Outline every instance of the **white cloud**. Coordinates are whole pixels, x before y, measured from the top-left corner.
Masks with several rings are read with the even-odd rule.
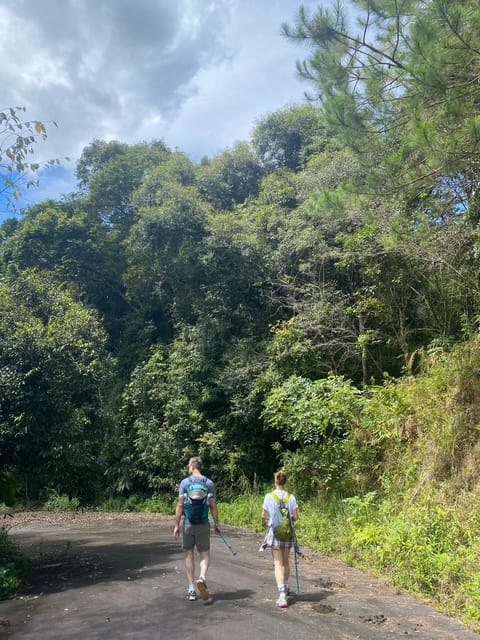
[[[3,0],[0,12],[3,35],[0,41],[2,108],[21,104],[27,108],[26,118],[58,122],[58,129],[47,124],[48,140],[37,148],[38,159],[69,156],[73,159],[64,169],[71,172],[83,148],[95,138],[133,143],[142,140],[164,139],[167,145],[185,152],[195,159],[215,153],[249,137],[256,119],[270,112],[301,101],[308,87],[296,78],[295,61],[306,54],[280,35],[282,22],[292,22],[301,3],[313,11],[319,2],[286,0],[41,0]]]

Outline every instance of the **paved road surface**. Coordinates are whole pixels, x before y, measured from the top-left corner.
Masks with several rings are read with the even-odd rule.
[[[259,535],[226,526],[222,530],[238,555],[233,555],[218,536],[212,535],[212,561],[208,583],[214,599],[213,604],[206,606],[201,601],[187,602],[184,598],[186,587],[182,550],[172,536],[173,520],[159,519],[125,520],[112,517],[100,522],[76,521],[49,524],[35,521],[13,528],[11,534],[31,556],[41,560],[32,588],[20,598],[0,602],[0,638],[7,640],[149,640],[204,639],[227,640],[285,639],[304,640],[368,640],[411,637],[420,640],[480,640],[480,635],[468,630],[464,626],[407,596],[388,588],[380,581],[338,562],[303,548],[304,557],[299,564],[301,594],[291,598],[291,604],[285,611],[274,608],[276,595],[270,554],[258,552],[261,539]],[[295,587],[295,573],[291,582]]]

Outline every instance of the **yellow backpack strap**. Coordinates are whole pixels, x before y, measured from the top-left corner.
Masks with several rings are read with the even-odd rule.
[[[287,491],[285,494],[282,499],[274,492],[271,492],[270,495],[277,501],[275,502],[280,502],[280,500],[282,500],[287,503],[290,498],[290,495]]]

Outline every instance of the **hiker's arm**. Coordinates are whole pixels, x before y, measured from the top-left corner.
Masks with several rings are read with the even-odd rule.
[[[263,509],[262,511],[261,520],[261,526],[263,527],[267,526],[268,521],[269,517],[269,513],[267,510]]]
[[[299,519],[298,509],[296,508],[295,508],[292,513],[292,521],[295,522]]]
[[[183,495],[179,495],[176,507],[175,514],[175,523],[174,530],[173,534],[176,539],[180,536],[180,524],[181,518],[183,514],[184,496]]]
[[[215,498],[211,498],[209,504],[210,510],[214,524],[215,529],[219,529],[219,521],[218,510],[216,500]]]

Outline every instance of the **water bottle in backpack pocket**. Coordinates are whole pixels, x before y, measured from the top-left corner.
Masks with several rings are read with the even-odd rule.
[[[203,524],[208,522],[208,516],[209,506],[207,498],[208,498],[208,489],[206,485],[202,483],[193,483],[188,486],[184,501],[184,509],[185,515],[191,524]]]

